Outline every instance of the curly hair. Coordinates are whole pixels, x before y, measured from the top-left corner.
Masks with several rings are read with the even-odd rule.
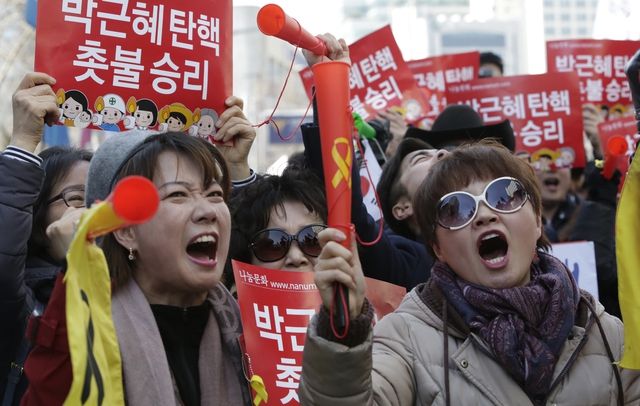
[[[232,224],[231,239],[229,257],[223,281],[229,289],[233,284],[233,274],[230,261],[235,260],[247,263],[252,263],[252,255],[249,245],[256,233],[268,227],[273,209],[286,214],[284,210],[284,204],[288,202],[300,202],[312,213],[316,213],[326,223],[328,214],[324,185],[318,177],[311,171],[297,166],[290,166],[285,169],[281,175],[267,175],[259,178],[253,183],[240,190],[229,202]]]

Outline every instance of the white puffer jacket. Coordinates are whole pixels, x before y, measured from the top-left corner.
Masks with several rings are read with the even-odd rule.
[[[416,291],[427,286],[418,286],[409,293],[395,312],[386,316],[380,321],[364,343],[351,348],[319,337],[317,333],[317,314],[309,326],[304,352],[302,375],[299,390],[300,401],[302,405],[496,405],[532,405],[531,401],[524,391],[490,355],[491,351],[481,337],[475,334],[465,335],[448,325],[447,350],[444,342],[443,321],[422,300]],[[552,385],[546,405],[619,405],[619,386],[624,394],[624,405],[640,405],[640,371],[623,370],[612,364],[595,317],[599,318],[614,359],[620,361],[623,349],[623,323],[605,312],[601,304],[595,303],[595,316],[581,299],[582,310],[588,312],[586,328],[575,326],[562,348],[555,370]],[[617,381],[614,367],[620,371],[620,385]],[[444,352],[448,352],[447,368],[444,365]],[[449,377],[448,391],[445,385],[445,377]],[[478,340],[480,346],[473,344],[472,340]]]

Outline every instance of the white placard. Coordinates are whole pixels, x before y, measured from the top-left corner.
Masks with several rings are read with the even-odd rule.
[[[376,197],[374,187],[378,182],[380,178],[382,170],[367,139],[361,139],[360,141],[365,151],[364,159],[368,168],[371,177],[370,179],[367,173],[367,169],[363,164],[360,169],[361,186],[362,190],[363,200],[368,212],[376,222],[381,218],[381,212]]]
[[[565,263],[573,275],[577,282],[579,287],[589,292],[599,301],[598,290],[597,274],[594,245],[593,241],[581,241],[579,242],[573,242],[552,244],[552,248],[550,253]]]

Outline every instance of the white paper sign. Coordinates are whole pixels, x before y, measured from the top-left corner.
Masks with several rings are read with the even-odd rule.
[[[564,262],[572,273],[580,288],[589,292],[599,301],[596,264],[594,246],[593,241],[582,241],[580,242],[573,242],[552,244],[551,254]]]
[[[363,200],[368,212],[376,222],[381,218],[381,212],[376,197],[374,187],[378,182],[380,178],[382,170],[367,139],[361,139],[360,141],[365,151],[364,159],[367,163],[365,168],[364,163],[360,169],[360,177]],[[367,173],[367,166],[371,177],[370,179]]]

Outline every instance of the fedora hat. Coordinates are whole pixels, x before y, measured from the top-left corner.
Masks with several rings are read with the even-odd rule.
[[[468,105],[464,104],[452,104],[447,106],[438,116],[434,122],[431,130],[425,130],[413,127],[409,128],[406,133],[405,138],[418,138],[430,144],[435,148],[439,149],[449,146],[455,146],[467,140],[480,140],[486,138],[495,138],[503,145],[512,151],[515,151],[515,139],[512,127],[508,119],[496,124],[486,125],[478,113]]]

